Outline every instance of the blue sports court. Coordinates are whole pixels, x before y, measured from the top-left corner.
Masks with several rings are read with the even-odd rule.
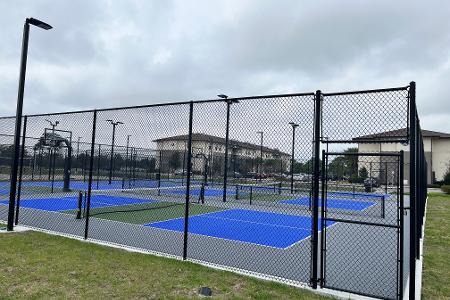
[[[189,233],[197,234],[212,237],[225,239],[283,249],[291,246],[311,236],[311,218],[306,216],[297,216],[278,213],[257,211],[240,209],[231,209],[222,211],[210,213],[189,217]],[[147,224],[145,226],[180,232],[184,232],[184,217],[175,219]],[[333,222],[328,222],[327,226],[333,225]]]

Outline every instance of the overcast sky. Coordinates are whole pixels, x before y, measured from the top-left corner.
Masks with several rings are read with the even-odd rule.
[[[28,113],[48,112],[167,102],[211,98],[220,93],[237,96],[295,92],[310,92],[319,89],[326,92],[404,86],[413,80],[417,82],[418,108],[424,129],[450,132],[450,2],[446,1],[299,1],[243,1],[186,1],[58,1],[54,0],[12,1],[0,0],[1,21],[0,32],[2,39],[0,50],[0,115],[12,115],[15,111],[23,21],[27,17],[39,18],[54,26],[53,30],[45,31],[35,27],[31,29],[24,111]]]

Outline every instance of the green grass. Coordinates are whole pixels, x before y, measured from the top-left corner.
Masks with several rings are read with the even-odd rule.
[[[422,295],[424,299],[450,299],[450,207],[450,195],[446,195],[438,193],[430,193],[427,208],[427,217],[425,229],[424,250],[423,279]]]
[[[271,282],[264,281],[227,272],[212,269],[191,263],[130,252],[36,232],[0,234],[0,243],[2,247],[2,255],[0,255],[0,299],[46,299],[50,298],[73,299],[90,298],[105,299],[110,298],[133,299],[175,299],[198,298],[198,289],[202,286],[209,286],[213,291],[214,298],[223,299],[330,299],[301,289]]]

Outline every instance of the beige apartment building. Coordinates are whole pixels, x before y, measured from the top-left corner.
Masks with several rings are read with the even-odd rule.
[[[208,157],[223,157],[225,153],[225,138],[201,133],[192,133],[192,144],[193,158],[196,154],[201,153]],[[261,145],[230,139],[228,149],[229,164],[232,164],[234,159],[241,161],[245,160],[256,161],[251,166],[249,171],[258,172],[258,162],[261,157]],[[178,135],[154,140],[157,151],[172,152],[176,152],[185,153],[187,147],[188,135]],[[263,145],[262,150],[262,157],[263,161],[275,160],[279,161],[281,166],[277,167],[278,170],[282,169],[284,173],[290,171],[291,158],[290,154],[282,152],[277,149],[268,148]],[[203,164],[201,160],[197,159],[193,159],[192,163],[193,171],[201,171]]]
[[[448,170],[450,166],[450,134],[427,130],[422,130],[425,155],[428,166],[427,174],[428,178],[428,183],[433,183],[437,181],[441,181]],[[358,152],[396,152],[403,150],[405,154],[405,179],[409,184],[409,160],[410,154],[409,149],[409,145],[398,143],[382,143],[378,142],[370,143],[366,143],[372,139],[374,140],[382,138],[385,140],[396,139],[406,136],[406,128],[398,130],[380,133],[372,135],[358,137],[353,140],[356,142],[360,141],[358,145]],[[373,158],[377,159],[381,169],[383,169],[383,163],[381,158]]]

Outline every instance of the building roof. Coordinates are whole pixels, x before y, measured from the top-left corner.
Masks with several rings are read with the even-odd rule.
[[[352,139],[355,141],[363,141],[383,139],[383,140],[396,139],[400,139],[404,138],[405,140],[408,136],[408,133],[406,128],[396,130],[388,131],[380,133],[361,136]],[[427,130],[422,130],[422,136],[425,137],[449,138],[450,138],[450,134],[446,133],[439,132]]]
[[[202,141],[219,144],[225,144],[225,138],[220,137],[201,133],[192,133],[192,141]],[[234,145],[240,148],[255,150],[260,150],[262,146],[246,142],[236,141],[238,140],[229,139],[229,146],[231,147]],[[180,135],[162,138],[153,140],[153,142],[172,141],[187,141],[189,136],[187,135]],[[275,154],[284,155],[290,156],[290,154],[283,152],[278,149],[274,149],[263,146],[263,151]]]

